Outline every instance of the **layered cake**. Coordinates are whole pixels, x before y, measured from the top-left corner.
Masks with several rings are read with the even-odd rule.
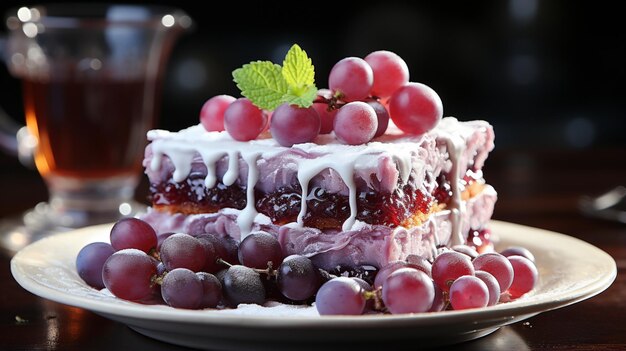
[[[176,132],[150,130],[143,164],[150,184],[152,206],[143,218],[159,232],[183,232],[195,235],[205,233],[232,237],[238,242],[251,233],[261,230],[277,236],[285,255],[300,254],[307,256],[320,268],[329,269],[339,266],[355,267],[365,265],[380,267],[391,261],[404,259],[413,253],[432,260],[438,247],[465,244],[471,232],[485,227],[490,219],[496,199],[496,191],[483,180],[482,168],[489,153],[494,147],[493,127],[485,121],[462,122],[450,116],[440,120],[434,128],[420,135],[408,134],[397,128],[392,121],[384,134],[361,145],[348,145],[339,141],[332,133],[318,136],[311,142],[282,146],[268,132],[250,141],[237,141],[226,131],[207,131],[201,124]]]

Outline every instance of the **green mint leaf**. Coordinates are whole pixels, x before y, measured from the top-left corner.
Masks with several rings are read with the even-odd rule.
[[[273,110],[283,102],[283,98],[288,92],[288,85],[281,72],[282,70],[281,66],[268,61],[256,61],[245,65],[241,68],[235,70],[232,74],[235,82],[241,91],[242,95],[251,100],[253,104],[262,109]]]
[[[297,88],[314,85],[314,67],[311,60],[307,55],[305,51],[300,48],[297,44],[294,44],[287,53],[283,62],[282,73],[283,76],[288,85]]]
[[[295,91],[290,86],[288,93],[284,95],[282,101],[305,108],[310,107],[317,96],[317,88],[313,85],[309,85],[305,90]]]

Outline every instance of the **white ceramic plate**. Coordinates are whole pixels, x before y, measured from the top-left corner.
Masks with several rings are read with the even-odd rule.
[[[274,307],[249,306],[232,310],[204,310],[196,311],[176,309],[161,305],[144,305],[122,300],[87,286],[77,275],[74,264],[77,253],[85,244],[96,241],[107,241],[111,225],[95,226],[56,235],[36,242],[17,253],[11,261],[12,274],[20,285],[34,294],[53,301],[86,309],[127,325],[138,332],[153,338],[180,345],[209,349],[278,349],[328,347],[358,343],[365,345],[406,341],[417,342],[420,346],[449,344],[477,338],[495,331],[501,326],[517,322],[543,312],[569,305],[596,295],[609,287],[616,277],[616,263],[610,256],[598,248],[570,236],[505,222],[492,221],[492,231],[500,237],[499,247],[518,245],[526,247],[534,253],[540,276],[539,284],[532,292],[515,301],[485,308],[460,311],[400,315],[318,316],[314,308],[279,305]]]

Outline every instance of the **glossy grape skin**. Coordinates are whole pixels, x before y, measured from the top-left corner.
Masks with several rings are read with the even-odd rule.
[[[359,101],[349,103],[340,108],[335,117],[334,124],[334,131],[337,138],[341,143],[352,145],[359,145],[369,142],[374,136],[378,127],[378,120],[375,110],[368,104],[364,102]]]
[[[120,250],[130,248],[137,249],[147,253],[152,249],[156,249],[158,241],[155,230],[146,222],[137,218],[123,218],[115,223],[112,228],[110,234],[110,238],[111,246],[116,250]]]
[[[378,101],[374,101],[370,100],[365,102],[370,105],[374,110],[376,114],[377,118],[377,124],[378,126],[374,135],[374,138],[383,135],[386,131],[388,127],[390,117],[388,112],[386,108]]]
[[[105,261],[116,251],[110,244],[102,242],[93,242],[83,247],[79,252],[76,259],[76,267],[79,277],[85,281],[88,285],[97,289],[101,289],[105,287],[102,278],[102,271]]]
[[[480,254],[474,248],[467,245],[460,244],[462,245],[455,245],[451,247],[452,250],[468,255],[472,260],[478,256]]]
[[[270,131],[274,139],[281,145],[286,147],[290,147],[295,144],[310,142],[319,134],[321,123],[320,118],[317,112],[313,107],[304,108],[285,103],[278,106],[274,111],[270,123]]]
[[[487,272],[494,276],[498,282],[500,287],[500,291],[507,291],[513,280],[513,268],[510,261],[504,256],[498,253],[492,252],[480,254],[471,262],[476,270],[482,270]]]
[[[303,301],[313,296],[317,291],[321,283],[321,278],[319,273],[309,258],[301,255],[291,255],[285,258],[277,270],[277,285],[282,295],[293,301]]]
[[[366,306],[366,300],[364,296],[362,288],[357,281],[352,278],[346,277],[337,277],[325,282],[319,289],[316,295],[315,304],[320,315],[362,315]]]
[[[196,274],[201,282],[203,291],[201,300],[200,301],[199,308],[216,308],[219,304],[222,299],[222,285],[219,279],[214,275],[209,273],[203,272],[197,272]]]
[[[186,268],[176,268],[166,274],[161,285],[161,294],[165,302],[172,307],[188,309],[198,309],[202,300],[203,294],[203,285],[196,273]]]
[[[162,244],[160,253],[160,257],[167,270],[170,271],[176,268],[186,268],[196,272],[200,271],[205,267],[207,259],[207,252],[205,246],[196,238],[184,233],[177,233],[165,239]]]
[[[420,135],[434,128],[442,118],[443,114],[443,107],[441,99],[433,89],[423,84],[410,82],[394,92],[389,101],[389,114],[395,125],[407,134]]]
[[[439,312],[445,310],[447,304],[446,300],[442,291],[433,281],[434,296],[432,305],[428,312]]]
[[[513,246],[505,249],[500,252],[503,256],[508,257],[510,256],[517,255],[525,257],[530,260],[530,261],[535,262],[535,258],[531,251],[523,247],[517,246]]]
[[[267,126],[268,120],[266,113],[253,104],[248,98],[239,98],[228,106],[224,113],[224,127],[233,139],[240,141],[248,141],[256,139],[259,135]]]
[[[389,275],[385,280],[382,286],[382,299],[387,309],[393,314],[427,312],[432,306],[435,295],[432,280],[423,272],[413,268],[400,268]]]
[[[422,262],[416,258],[407,257],[407,260],[398,260],[390,262],[381,268],[376,275],[374,282],[374,287],[378,288],[382,286],[385,280],[390,274],[399,269],[407,267],[416,269],[422,271],[430,277],[431,273],[432,265],[427,262]]]
[[[159,233],[157,236],[157,244],[156,248],[157,252],[160,252],[161,246],[164,240],[170,236],[177,233],[173,232],[166,232],[164,233]]]
[[[488,301],[487,306],[492,306],[497,304],[500,298],[501,292],[500,285],[495,277],[491,274],[485,271],[479,270],[475,270],[475,276],[483,281],[486,285],[488,289],[489,297]]]
[[[389,51],[381,50],[369,54],[363,59],[371,66],[373,73],[373,84],[371,90],[371,94],[377,97],[384,98],[391,96],[396,90],[408,83],[409,79],[409,69],[405,61],[397,54]]]
[[[229,95],[217,95],[207,100],[203,105],[200,112],[200,122],[207,131],[224,131],[224,113],[229,105],[237,99]]]
[[[330,134],[333,130],[334,120],[337,113],[339,109],[329,109],[329,104],[325,102],[315,102],[312,106],[316,111],[320,119],[320,127],[319,134]]]
[[[442,291],[448,292],[452,283],[459,277],[465,275],[473,275],[475,270],[470,259],[467,255],[454,251],[445,251],[437,256],[434,261],[432,267],[432,277],[435,282]]]
[[[366,61],[357,57],[346,57],[335,64],[331,70],[329,76],[329,87],[331,91],[340,93],[343,100],[348,102],[362,100],[369,96],[373,83],[374,77],[372,69]]]
[[[514,275],[512,283],[507,291],[513,299],[517,298],[531,291],[537,284],[539,276],[538,271],[534,263],[525,257],[516,255],[507,257],[511,263],[514,271]]]
[[[266,294],[260,274],[256,272],[251,268],[240,265],[232,265],[225,273],[223,277],[223,285],[222,285],[224,296],[230,305],[234,307],[243,303],[263,305],[266,299]]]
[[[471,275],[465,275],[456,279],[451,285],[449,293],[450,304],[454,310],[460,310],[474,308],[486,307],[489,301],[489,292],[486,284],[478,277]]]
[[[242,265],[253,268],[264,269],[268,268],[268,262],[271,262],[271,267],[275,268],[279,267],[283,260],[284,256],[279,242],[272,234],[265,232],[255,232],[251,233],[243,239],[239,246],[239,261]]]
[[[116,252],[107,259],[103,267],[102,274],[102,279],[106,288],[115,296],[124,299],[133,301],[142,299],[152,294],[154,284],[153,279],[155,278],[157,270],[157,261],[142,251],[135,249],[124,249]]]

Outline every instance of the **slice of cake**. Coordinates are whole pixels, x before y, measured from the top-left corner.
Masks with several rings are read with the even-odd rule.
[[[262,230],[277,236],[285,254],[302,254],[308,256],[320,268],[331,269],[337,266],[357,267],[363,265],[383,266],[388,262],[405,258],[412,253],[432,259],[439,245],[465,244],[470,231],[482,229],[490,219],[497,194],[482,178],[482,167],[495,142],[492,126],[483,121],[462,122],[448,116],[426,133],[415,135],[404,133],[392,123],[384,135],[360,145],[344,145],[332,134],[320,135],[311,142],[282,146],[269,134],[250,141],[235,141],[229,132],[207,131],[201,124],[175,133],[156,129],[148,134],[150,142],[145,152],[144,166],[150,182],[152,206],[143,219],[152,224],[158,232],[178,231],[193,234],[209,233],[221,236],[230,236],[239,241],[251,232]]]

